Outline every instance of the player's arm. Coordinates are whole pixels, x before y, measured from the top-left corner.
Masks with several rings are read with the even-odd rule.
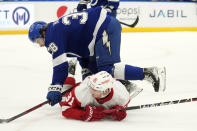
[[[104,118],[106,115],[107,114],[103,113],[104,107],[99,107],[86,105],[85,108],[82,108],[81,106],[81,102],[77,99],[75,93],[75,89],[78,87],[75,87],[72,91],[68,93],[63,96],[62,102],[60,102],[60,104],[62,108],[62,114],[65,118],[70,119],[80,120],[85,121],[98,121]],[[81,93],[83,93],[82,91]]]
[[[48,51],[52,54],[53,59],[52,61],[53,65],[53,69],[52,82],[48,89],[47,99],[51,101],[50,104],[52,106],[56,104],[61,101],[62,98],[61,93],[62,87],[65,80],[68,75],[68,65],[67,56],[65,52],[64,51],[64,46],[63,48],[64,43],[60,43],[63,41],[54,39],[54,42],[50,43],[48,49],[47,47]]]
[[[50,104],[52,106],[53,106],[62,100],[62,98],[61,94],[62,88],[64,81],[66,78],[68,74],[68,62],[66,61],[62,61],[62,60],[66,58],[62,58],[66,54],[62,54],[61,56],[56,59],[53,60],[53,64],[54,63],[58,62],[56,60],[60,58],[61,59],[62,63],[58,61],[59,65],[55,65],[53,68],[53,75],[52,82],[48,89],[47,99],[51,101]]]
[[[90,3],[90,0],[80,0],[77,6],[77,11],[81,11],[85,9],[87,9],[87,4]]]
[[[128,92],[123,84],[120,83],[122,82],[116,81],[116,88],[115,88],[117,93],[116,95],[117,97],[115,98],[119,99],[117,101],[117,105],[116,105],[111,108],[112,112],[110,113],[109,114],[111,119],[114,120],[120,121],[124,119],[127,115],[126,111],[121,110],[124,109],[127,107],[128,107],[128,105],[130,102],[130,96],[129,92]]]
[[[112,120],[119,121],[123,120],[127,115],[126,111],[122,110],[126,108],[130,100],[126,102],[128,103],[124,105],[121,104],[123,103],[120,103],[114,106],[110,109],[104,111]]]
[[[121,110],[125,108],[122,106],[117,105],[111,108],[111,109],[103,111],[109,116],[110,116],[111,119],[116,121],[120,121],[124,119],[127,115],[126,111],[123,111]]]
[[[62,54],[56,58],[54,59],[53,60],[53,74],[52,81],[52,85],[63,85],[64,81],[68,75],[68,63],[67,58],[65,53]]]

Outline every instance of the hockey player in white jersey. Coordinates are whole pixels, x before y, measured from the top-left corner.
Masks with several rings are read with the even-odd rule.
[[[75,82],[72,77],[67,77],[65,84],[69,84],[75,86],[72,90],[64,95],[60,104],[62,108],[62,115],[67,118],[69,119],[73,119],[85,121],[97,121],[106,118],[106,116],[109,116],[112,120],[116,120],[120,121],[124,119],[127,115],[126,111],[122,111],[120,110],[126,108],[129,103],[131,98],[130,97],[129,92],[128,92],[123,84],[115,79],[108,73],[104,71],[102,71],[98,73],[97,74],[86,77],[86,79],[77,86],[76,86]],[[114,110],[109,110],[112,109]]]

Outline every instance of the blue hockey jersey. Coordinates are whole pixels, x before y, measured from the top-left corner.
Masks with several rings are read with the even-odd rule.
[[[49,23],[46,31],[45,38],[45,45],[48,51],[52,54],[53,60],[53,74],[52,85],[58,84],[62,85],[68,73],[68,66],[67,57],[72,56],[76,56],[80,58],[87,58],[94,55],[94,46],[96,41],[100,39],[105,28],[106,28],[110,21],[110,16],[108,16],[107,11],[101,8],[102,7],[98,7],[96,8],[92,8],[85,10],[82,12],[73,13],[68,15],[64,16],[57,21]]]
[[[91,2],[91,7],[103,6],[107,6],[105,5],[109,6],[112,10],[117,10],[119,6],[119,0],[91,0],[90,4]]]
[[[119,2],[121,1],[118,0],[80,0],[79,4],[84,5],[86,5],[86,9],[87,8],[87,4],[90,3],[90,6],[94,8],[98,6],[103,6],[103,7],[107,6],[110,7],[111,10],[117,10],[119,6]]]

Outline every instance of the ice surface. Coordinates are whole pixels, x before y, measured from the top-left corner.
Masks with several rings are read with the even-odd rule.
[[[134,81],[145,90],[131,102],[129,106],[172,100],[194,97],[197,97],[197,69],[197,32],[162,32],[160,33],[123,33],[122,37],[121,54],[122,62],[136,66],[144,67],[155,66],[153,65],[161,66],[165,65],[167,70],[167,89],[165,93],[157,93],[153,92],[153,89],[148,83],[139,81]],[[38,48],[31,44],[27,38],[27,35],[0,35],[0,115],[0,119],[10,118],[46,100],[45,98],[48,86],[51,82],[52,70],[52,64],[50,55],[45,48]],[[84,122],[66,119],[61,116],[61,110],[59,106],[51,107],[47,105],[32,112],[9,123],[0,124],[0,131],[73,131],[87,131],[91,130],[106,131],[112,130],[131,131],[187,131],[197,131],[197,102],[191,102],[182,104],[158,107],[129,111],[126,119],[121,122],[116,122],[108,120],[97,122]],[[79,72],[80,68],[79,67],[76,79],[80,81]]]

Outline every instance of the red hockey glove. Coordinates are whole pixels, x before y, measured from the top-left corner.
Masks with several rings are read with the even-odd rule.
[[[110,113],[110,116],[112,120],[115,120],[120,121],[124,119],[127,115],[126,111],[122,111],[120,110],[125,108],[121,106],[114,106],[116,107],[112,107],[115,109],[111,109],[114,111]]]
[[[104,108],[105,107],[97,106],[98,107],[94,106],[86,106],[85,109],[86,109],[85,114],[83,118],[84,121],[98,121],[104,118],[105,118],[106,114],[103,112]]]

